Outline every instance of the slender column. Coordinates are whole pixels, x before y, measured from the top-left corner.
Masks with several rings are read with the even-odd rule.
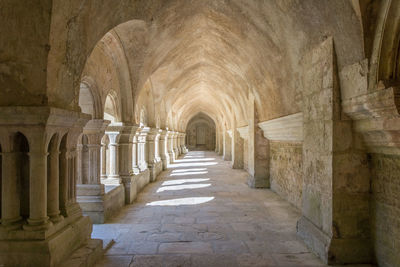
[[[77,165],[77,182],[78,184],[82,184],[83,182],[83,177],[82,168],[83,161],[82,152],[83,148],[82,144],[78,144],[76,148],[76,155],[78,164]]]
[[[38,149],[31,152],[29,152],[30,160],[30,213],[28,221],[28,225],[24,225],[24,229],[29,230],[41,230],[46,229],[52,224],[48,221],[47,212],[47,153],[42,150]]]
[[[100,150],[101,156],[101,164],[100,162],[101,170],[101,179],[106,179],[107,177],[107,169],[106,162],[107,144],[103,143],[101,145],[101,152]]]
[[[89,158],[89,171],[88,184],[100,184],[100,173],[101,167],[100,169],[101,155],[101,148],[100,141],[101,137],[100,136],[101,134],[94,136],[88,136],[89,138],[88,150]]]
[[[163,165],[163,170],[166,170],[168,166],[169,162],[168,145],[168,131],[166,130],[162,130],[160,134],[160,154]]]
[[[110,174],[109,172],[108,178],[119,178],[118,169],[118,146],[117,139],[119,135],[119,133],[108,133],[110,139],[109,150],[110,155],[109,162],[109,168]]]
[[[52,222],[58,222],[64,218],[60,215],[59,204],[59,198],[60,200],[59,193],[59,154],[60,154],[58,149],[54,149],[50,152],[49,159],[49,174],[47,186],[48,186],[47,191],[47,197],[48,195],[47,204],[47,213],[50,218]]]
[[[138,166],[138,137],[140,132],[140,128],[137,129],[132,141],[132,169],[134,174],[138,174],[140,171],[139,167]]]
[[[20,192],[18,184],[17,165],[18,153],[12,152],[2,152],[2,204],[2,216],[1,221],[2,225],[7,229],[16,229],[20,227],[22,223],[20,213]]]

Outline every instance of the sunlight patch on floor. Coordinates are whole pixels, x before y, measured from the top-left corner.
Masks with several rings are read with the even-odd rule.
[[[190,179],[179,179],[166,181],[162,183],[162,186],[174,185],[178,185],[186,183],[197,183],[211,180],[208,178],[192,178]]]
[[[193,175],[207,174],[209,172],[207,171],[195,171],[189,172],[189,171],[187,172],[176,173],[172,173],[168,176],[178,176]]]
[[[182,184],[184,185],[179,185],[165,186],[161,187],[156,191],[157,193],[165,191],[173,191],[177,190],[192,189],[203,188],[211,186],[211,184]]]
[[[196,205],[205,203],[213,200],[216,197],[190,197],[188,198],[180,198],[167,200],[155,201],[151,202],[146,204],[146,206],[171,206],[190,205]]]
[[[172,173],[177,173],[189,171],[205,171],[208,169],[206,168],[191,168],[189,169],[177,169],[172,171]]]

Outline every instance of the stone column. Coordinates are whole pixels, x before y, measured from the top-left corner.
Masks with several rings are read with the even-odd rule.
[[[223,159],[226,161],[231,161],[232,157],[231,156],[231,148],[232,150],[231,141],[231,137],[229,132],[228,131],[224,131],[223,136]]]
[[[132,143],[132,170],[134,174],[138,174],[140,171],[138,164],[138,140],[141,129],[142,128],[137,128],[136,131],[133,136]]]
[[[110,142],[108,147],[109,149],[109,173],[107,178],[102,181],[103,184],[119,184],[121,183],[121,179],[119,173],[119,151],[118,153],[119,148],[119,144],[118,144],[120,136],[120,132],[118,131],[106,131],[107,136],[108,135]]]
[[[107,168],[106,164],[107,152],[107,146],[109,146],[105,143],[101,143],[101,150],[100,152],[101,156],[100,160],[101,160],[100,164],[101,168],[101,176],[100,174],[101,179],[106,179],[107,177]]]
[[[162,168],[162,164],[158,155],[158,147],[161,129],[151,128],[147,136],[147,150],[148,152],[147,159],[150,171],[150,179],[151,181],[155,181],[157,177],[157,175],[161,172]]]
[[[170,163],[173,163],[175,160],[175,152],[173,148],[173,140],[174,132],[172,131],[168,131],[168,153],[170,161]]]
[[[24,225],[24,229],[29,231],[44,230],[51,226],[51,222],[49,222],[47,214],[47,157],[48,153],[46,151],[42,140],[44,140],[44,129],[42,133],[34,133],[35,138],[31,138],[29,155],[30,165],[30,194],[29,199],[30,199],[28,224]]]
[[[303,129],[304,134],[303,149],[303,169],[302,216],[297,225],[298,234],[311,249],[315,253],[327,264],[338,264],[370,262],[372,255],[370,221],[370,174],[368,166],[368,157],[360,148],[359,142],[353,134],[353,128],[352,121],[343,115],[342,108],[341,94],[339,85],[334,44],[332,38],[328,38],[303,57],[301,64],[305,71],[302,77]],[[363,107],[366,99],[363,98]]]
[[[150,128],[148,127],[142,127],[140,133],[138,137],[138,166],[141,172],[145,171],[148,167],[147,160],[147,149],[146,145],[147,141],[147,136],[150,130]]]
[[[269,141],[264,137],[263,132],[258,126],[258,120],[255,108],[255,102],[254,95],[250,93],[249,95],[248,112],[248,118],[249,122],[248,129],[248,143],[247,141],[248,149],[248,171],[249,175],[247,183],[250,187],[257,188],[270,188],[269,163],[269,152],[270,154]]]
[[[12,230],[20,228],[22,223],[22,219],[20,215],[20,194],[18,178],[17,171],[18,173],[17,167],[18,153],[14,152],[6,151],[1,152],[2,160],[2,211],[1,224],[8,230]],[[3,145],[2,149],[5,150]]]
[[[243,169],[243,140],[240,136],[239,132],[237,131],[236,127],[233,127],[231,131],[232,133],[232,141],[231,143],[232,147],[231,154],[232,160],[231,167],[234,169]]]
[[[175,132],[173,136],[173,149],[175,153],[175,159],[177,159],[179,157],[180,153],[178,147],[177,141],[179,133],[177,132]]]
[[[50,152],[49,159],[49,177],[47,177],[48,181],[47,186],[48,184],[47,193],[48,198],[47,201],[47,213],[50,218],[52,222],[57,222],[62,220],[64,218],[60,216],[59,201],[60,197],[59,194],[59,190],[60,186],[59,179],[59,156],[60,152],[57,146],[52,148]]]
[[[181,138],[180,136],[181,140],[181,149],[183,154],[186,154],[187,153],[187,149],[185,145],[185,138],[186,134],[185,133],[181,133]]]
[[[160,143],[159,141],[160,147],[160,154],[162,162],[163,168],[163,170],[166,170],[168,165],[170,162],[168,150],[168,131],[166,130],[162,130],[160,134]]]

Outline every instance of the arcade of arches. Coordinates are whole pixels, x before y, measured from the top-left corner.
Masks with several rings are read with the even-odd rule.
[[[57,266],[79,255],[85,258],[81,266],[92,266],[103,253],[102,241],[91,237],[92,225],[105,223],[119,214],[125,205],[131,205],[141,191],[189,150],[213,150],[229,163],[230,167],[247,172],[249,192],[265,192],[277,194],[299,212],[296,236],[325,264],[345,264],[364,263],[400,267],[400,0],[288,0],[284,1],[228,0],[152,0],[88,1],[37,0],[29,1],[0,0],[0,163],[1,197],[0,266]]]

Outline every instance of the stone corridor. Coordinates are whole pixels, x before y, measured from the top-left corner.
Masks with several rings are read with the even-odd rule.
[[[295,208],[272,191],[263,189],[257,190],[249,188],[246,184],[247,175],[245,171],[231,169],[228,161],[224,161],[215,152],[192,151],[172,164],[169,169],[161,174],[157,181],[148,185],[138,196],[137,201],[123,209],[117,217],[103,225],[94,225],[92,238],[114,239],[115,243],[108,250],[97,266],[298,266],[325,266],[303,244],[296,236],[296,223],[301,215]]]

